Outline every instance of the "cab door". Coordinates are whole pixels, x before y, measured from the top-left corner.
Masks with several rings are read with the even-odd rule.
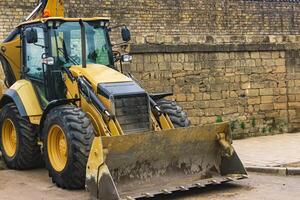
[[[43,59],[47,57],[48,52],[46,36],[45,30],[42,25],[37,25],[33,26],[28,26],[24,28],[23,33],[23,74],[24,78],[31,81],[37,93],[41,103],[42,107],[46,107],[49,101],[49,97],[51,96],[49,89],[47,87],[47,78],[46,74],[47,66],[43,63]],[[31,37],[35,37],[33,35],[37,36],[34,42]]]

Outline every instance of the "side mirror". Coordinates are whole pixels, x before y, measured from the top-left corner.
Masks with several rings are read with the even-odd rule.
[[[33,44],[38,42],[38,37],[37,30],[32,28],[31,29],[27,29],[25,32],[25,37],[28,44]]]
[[[131,40],[131,33],[129,29],[125,26],[121,29],[121,32],[123,41],[128,42]]]

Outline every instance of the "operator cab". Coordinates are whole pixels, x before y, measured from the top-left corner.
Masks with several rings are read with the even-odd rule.
[[[48,29],[50,30],[51,46],[51,56],[61,65],[65,67],[69,67],[75,65],[82,65],[82,53],[83,51],[81,23],[78,21],[59,21],[48,21]],[[100,21],[86,21],[82,22],[84,26],[85,31],[86,45],[86,60],[87,64],[99,64],[113,67],[114,63],[111,45],[108,34],[108,29],[107,27],[108,21],[98,20]]]
[[[49,18],[41,20],[28,22],[21,25],[23,36],[22,53],[23,51],[23,65],[22,76],[32,82],[39,94],[42,106],[45,107],[51,100],[64,99],[66,95],[66,90],[63,77],[63,69],[75,66],[80,66],[85,67],[89,64],[104,65],[116,69],[114,63],[116,60],[112,49],[112,45],[110,41],[109,34],[110,28],[108,28],[109,20],[105,18],[76,19],[70,18]],[[130,40],[130,33],[128,29],[122,29],[123,40]]]

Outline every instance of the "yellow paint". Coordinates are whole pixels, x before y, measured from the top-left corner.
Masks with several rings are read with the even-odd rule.
[[[38,120],[37,119],[39,116],[40,118],[42,114],[42,110],[36,94],[32,84],[30,81],[26,80],[18,80],[13,86],[12,85],[10,89],[15,90],[18,94],[22,102],[27,114],[27,116],[31,117],[33,116],[35,117],[33,121],[30,122],[36,124]]]
[[[70,67],[69,69],[71,73],[72,73],[74,77],[77,77],[82,76],[82,71],[81,73],[82,69],[81,68],[83,67],[78,66],[76,67],[72,66],[74,67]]]
[[[110,131],[112,136],[117,136],[121,135],[116,124],[115,123],[113,119],[110,119],[107,124],[108,124],[108,127]]]
[[[229,157],[233,155],[234,151],[233,146],[231,144],[229,137],[224,133],[219,133],[217,134],[217,138],[219,142],[219,143],[223,148],[225,155]]]
[[[70,70],[74,77],[83,76],[91,83],[93,88],[96,94],[98,83],[113,82],[121,82],[132,81],[129,78],[117,71],[105,66],[101,65],[88,65],[88,68],[83,68],[78,66],[74,66],[70,68]],[[93,105],[87,102],[85,98],[81,97],[81,106],[84,111],[88,114],[95,128],[98,135],[106,136],[113,135],[113,136],[120,135],[123,133],[119,124],[115,123],[115,121],[111,119],[109,121],[105,121],[102,116]],[[77,83],[73,82],[73,84],[67,76],[66,79],[66,85],[68,89],[68,93],[70,97],[74,97],[78,92]],[[111,104],[110,100],[98,94],[100,100],[106,107],[111,112]]]
[[[5,48],[5,49],[4,53],[2,50],[0,53],[6,58],[10,65],[16,80],[19,80],[20,78],[21,72],[20,74],[21,68],[21,48],[18,47],[21,46],[21,42],[19,34],[15,39],[9,42],[1,44],[1,47]]]
[[[204,126],[193,127],[181,128],[172,129],[159,131],[157,132],[137,133],[133,135],[129,135],[108,137],[102,137],[102,143],[104,148],[109,148],[108,151],[112,150],[119,153],[130,151],[135,145],[138,149],[139,145],[136,144],[141,144],[146,143],[147,140],[151,142],[151,138],[156,137],[155,134],[162,138],[168,138],[169,144],[175,146],[181,144],[183,140],[194,141],[213,141],[218,142],[217,133],[224,133],[227,137],[228,133],[228,123],[221,123],[217,124],[212,124]],[[146,149],[149,151],[146,147],[140,147]],[[109,149],[113,147],[115,149]]]
[[[48,0],[48,2],[45,8],[45,10],[51,11],[50,12],[50,16],[53,17],[64,17],[64,0]]]
[[[7,156],[11,158],[16,154],[17,144],[17,136],[15,127],[12,121],[8,118],[4,120],[2,127],[2,142],[4,150]]]
[[[46,5],[44,9],[39,11],[35,16],[30,19],[30,21],[34,21],[44,19],[42,18],[55,17],[64,17],[64,0],[48,0]],[[47,12],[47,16],[46,14]]]
[[[117,119],[115,119],[115,124],[117,128],[120,135],[124,135],[124,133]]]
[[[30,116],[29,119],[32,124],[36,124],[39,125],[41,120],[41,116]]]
[[[112,112],[112,104],[110,100],[111,99],[108,99],[105,97],[101,95],[98,95],[98,97],[103,104],[109,112]]]
[[[99,166],[100,166],[104,163],[105,159],[103,155],[103,148],[102,144],[101,137],[95,137],[93,141],[87,164],[87,171],[86,176],[90,178],[91,177],[95,177],[95,180],[97,180],[98,170]]]
[[[87,68],[82,68],[82,66],[74,66],[69,69],[73,72],[73,76],[78,76],[82,75],[83,76],[88,80],[89,80],[95,90],[97,89],[97,85],[100,83],[108,83],[127,82],[133,82],[130,78],[119,72],[118,71],[106,66],[98,64],[91,64],[87,65]]]
[[[173,127],[172,122],[170,125],[170,121],[168,121],[166,116],[163,114],[159,117],[159,121],[162,129],[164,130],[173,129],[173,128],[172,125]]]
[[[115,136],[122,135],[123,131],[119,129],[121,129],[120,124],[118,128],[118,124],[112,119],[111,119],[108,121],[106,121],[93,105],[89,103],[82,97],[81,100],[81,106],[83,110],[87,113],[89,117],[92,121],[94,127],[97,133],[95,134],[98,136]]]
[[[64,74],[65,84],[68,90],[67,91],[67,98],[70,99],[79,98],[79,94],[78,85],[76,81],[73,81],[72,83],[71,78],[70,80],[66,73]]]
[[[154,131],[161,131],[161,128],[156,119],[152,112],[151,113],[150,118],[151,116],[152,126]]]
[[[169,115],[166,114],[165,116],[167,120],[169,125],[170,125],[171,129],[174,129],[175,128],[174,125],[171,120],[169,116]]]
[[[87,102],[85,98],[81,97],[81,105],[80,105],[82,109],[86,112],[92,121],[94,127],[96,131],[96,136],[109,136],[111,135],[109,130],[102,117],[102,116],[93,105]]]
[[[91,196],[96,197],[91,199],[98,199],[99,197],[98,193],[99,189],[99,185],[101,178],[105,175],[110,175],[110,171],[105,163],[107,151],[103,148],[102,141],[101,137],[95,137],[92,144],[87,164],[86,173],[86,185],[91,195]],[[104,196],[100,197],[104,199],[107,198]],[[102,182],[102,184],[108,184]]]
[[[92,123],[95,133],[93,133],[97,136],[100,136],[104,134],[105,134],[104,130],[103,130],[98,121],[99,121],[98,116],[96,119],[90,112],[86,112],[86,113],[90,119]]]
[[[55,124],[50,129],[47,139],[47,151],[49,160],[51,165],[55,171],[59,172],[63,171],[67,163],[68,157],[68,150],[66,137],[64,132],[60,126]]]

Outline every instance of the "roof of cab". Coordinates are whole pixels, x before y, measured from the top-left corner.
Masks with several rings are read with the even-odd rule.
[[[47,18],[42,18],[34,20],[28,21],[26,21],[18,25],[18,27],[25,25],[28,25],[41,22],[42,23],[47,23],[45,22],[53,20],[62,21],[70,21],[70,22],[74,21],[74,22],[82,20],[83,21],[109,21],[110,19],[105,17],[101,17],[85,18],[71,18],[55,17],[51,17]]]

